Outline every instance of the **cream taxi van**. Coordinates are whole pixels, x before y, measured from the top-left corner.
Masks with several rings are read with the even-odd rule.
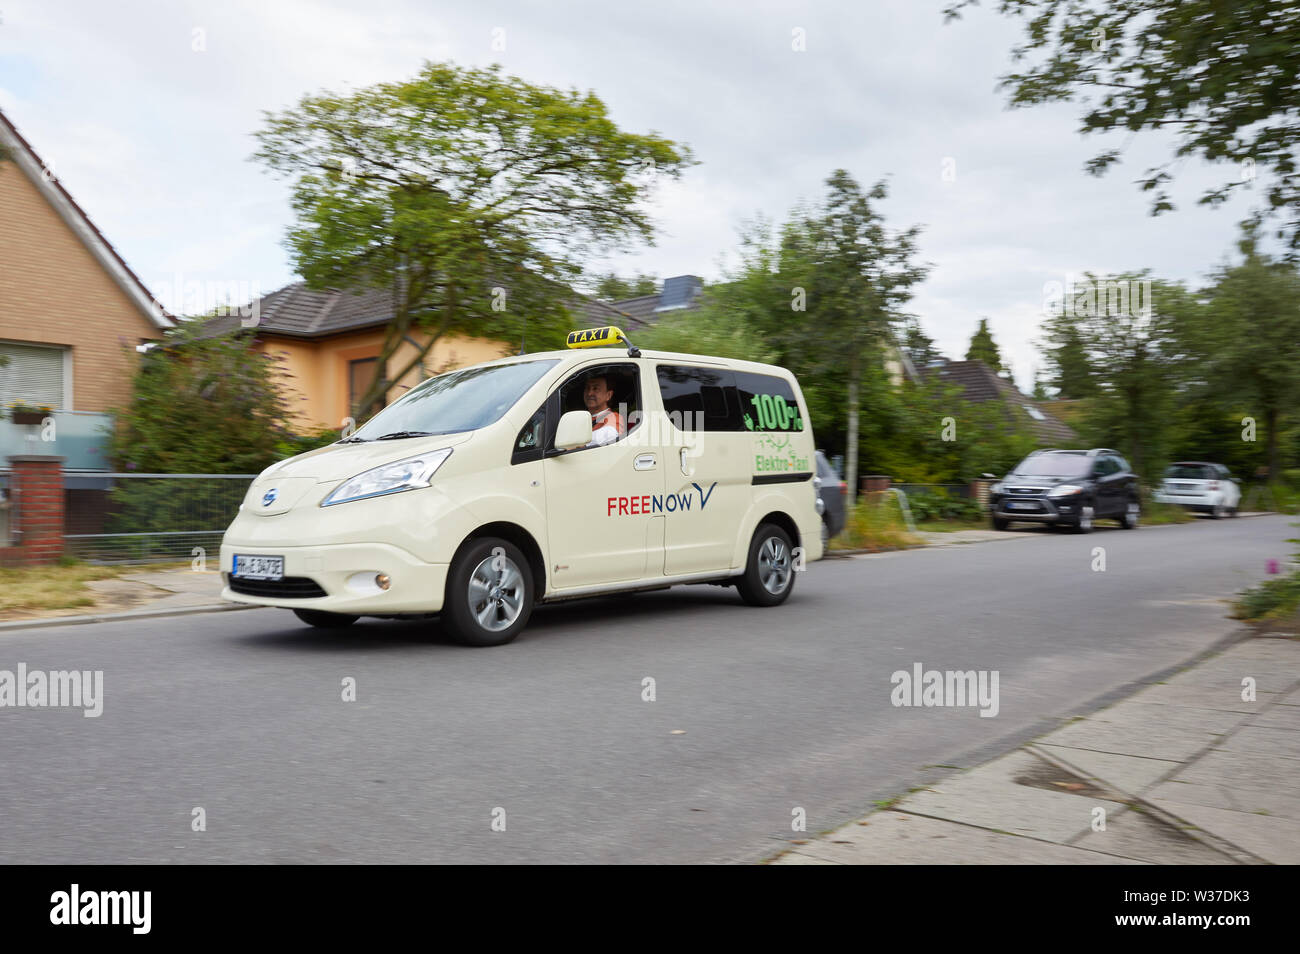
[[[486,646],[508,643],[525,627],[535,603],[689,583],[732,585],[750,605],[775,606],[791,595],[797,571],[823,555],[814,444],[805,401],[794,375],[780,367],[698,355],[639,351],[615,327],[572,332],[567,350],[510,357],[437,375],[417,385],[343,441],[274,464],[255,479],[222,541],[223,596],[231,601],[292,609],[308,625],[346,627],[361,617],[440,616],[441,627],[466,644]]]

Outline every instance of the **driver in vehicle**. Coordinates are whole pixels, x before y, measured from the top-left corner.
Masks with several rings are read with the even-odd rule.
[[[603,375],[593,375],[586,380],[584,388],[584,403],[592,418],[593,439],[587,446],[598,446],[616,441],[626,435],[626,425],[622,417],[608,406],[614,393]]]

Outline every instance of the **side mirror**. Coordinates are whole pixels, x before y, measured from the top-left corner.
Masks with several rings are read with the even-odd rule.
[[[980,476],[984,479],[995,480],[997,479],[994,474],[989,473],[985,472]]]
[[[563,414],[558,423],[555,441],[555,447],[559,450],[570,450],[583,447],[592,441],[592,419],[590,414],[584,411],[571,411]]]

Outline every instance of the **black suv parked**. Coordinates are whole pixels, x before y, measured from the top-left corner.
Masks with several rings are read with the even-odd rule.
[[[1071,527],[1080,532],[1090,532],[1097,518],[1114,518],[1126,529],[1136,528],[1140,514],[1138,479],[1122,456],[1110,449],[1100,448],[1089,450],[1040,450],[1032,453],[1001,481],[990,488],[990,506],[993,528],[1004,531],[1012,521],[1030,521]]]

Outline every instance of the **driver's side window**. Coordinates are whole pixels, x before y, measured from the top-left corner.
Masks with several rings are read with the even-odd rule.
[[[553,397],[558,405],[556,419],[571,411],[582,411],[593,416],[593,442],[581,450],[622,441],[639,426],[643,408],[640,385],[640,373],[637,365],[630,363],[619,363],[585,368],[569,378],[558,388]],[[549,433],[549,441],[553,450],[554,430],[553,424]]]

